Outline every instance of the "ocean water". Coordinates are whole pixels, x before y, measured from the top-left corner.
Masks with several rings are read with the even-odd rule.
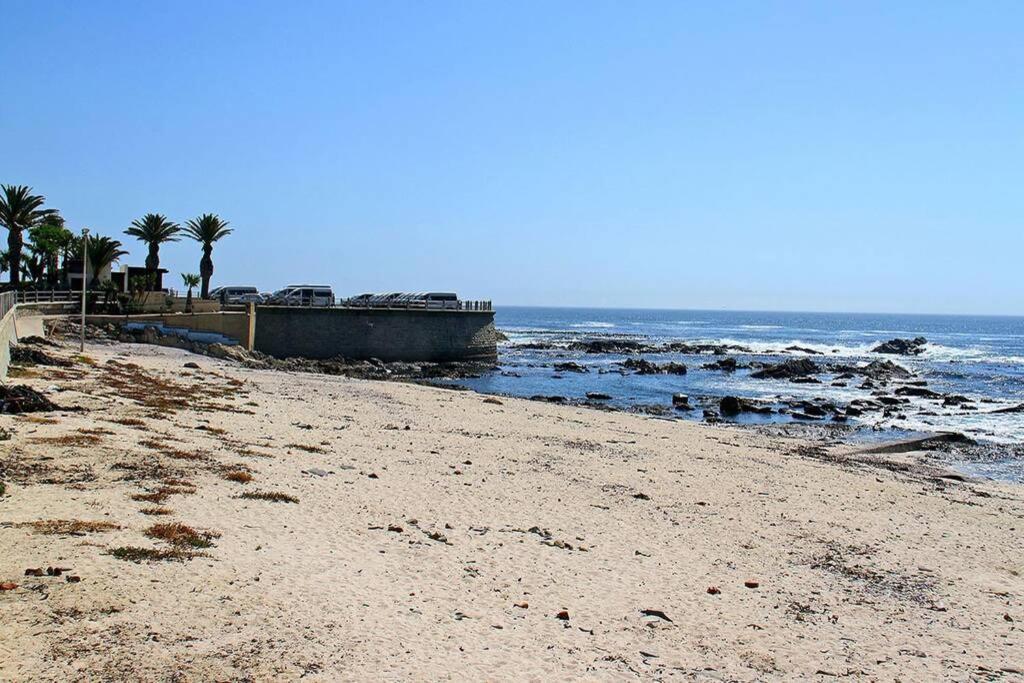
[[[917,373],[931,391],[967,396],[975,410],[941,406],[941,401],[914,398],[898,415],[883,417],[879,412],[850,420],[849,438],[887,437],[901,434],[956,431],[991,444],[1021,444],[1024,440],[1024,413],[998,413],[994,411],[1024,403],[1024,317],[858,314],[511,307],[496,308],[495,324],[509,339],[499,346],[499,369],[481,377],[458,382],[480,392],[518,396],[553,395],[582,400],[587,392],[602,392],[614,397],[606,403],[625,410],[641,405],[670,405],[673,393],[686,393],[698,410],[677,414],[680,419],[702,419],[702,407],[716,408],[720,397],[730,395],[768,401],[823,398],[842,406],[857,398],[871,398],[870,391],[858,388],[860,378],[845,387],[832,386],[826,376],[824,384],[804,384],[751,378],[749,369],[729,374],[700,367],[718,358],[709,355],[641,354],[648,360],[659,363],[671,360],[687,364],[689,373],[681,376],[621,374],[618,364],[627,356],[573,352],[563,348],[573,341],[606,338],[632,339],[653,343],[675,342],[731,344],[747,347],[751,353],[728,353],[739,362],[775,362],[805,355],[820,363],[862,364],[877,359],[890,359]],[[871,349],[885,340],[922,336],[929,341],[919,357],[872,354]],[[775,413],[770,416],[742,414],[740,422],[786,422],[793,418]],[[572,360],[589,368],[587,373],[555,372],[552,364]],[[778,352],[790,346],[803,347],[823,355]],[[540,342],[554,347],[542,349],[520,348],[522,344]],[[977,468],[978,473],[992,474],[991,464]]]

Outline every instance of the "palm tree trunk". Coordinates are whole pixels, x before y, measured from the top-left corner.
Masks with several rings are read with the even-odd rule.
[[[212,245],[203,245],[203,256],[200,262],[201,288],[201,298],[205,299],[209,299],[209,285],[214,269],[211,255],[212,253]]]
[[[8,226],[8,258],[10,275],[9,279],[11,286],[17,286],[20,282],[22,248],[23,244],[21,230],[13,226]]]
[[[147,270],[147,291],[153,291],[156,278],[156,272],[159,267],[159,245],[155,243],[148,244],[149,251],[145,262],[145,266]]]

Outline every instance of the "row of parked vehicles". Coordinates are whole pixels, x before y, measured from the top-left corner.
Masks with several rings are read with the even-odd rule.
[[[222,305],[241,305],[248,304],[323,307],[341,306],[375,308],[411,308],[456,309],[460,306],[457,293],[445,292],[431,292],[409,293],[398,292],[381,294],[367,293],[336,301],[332,288],[326,285],[290,285],[272,293],[260,293],[255,286],[228,286],[216,288],[210,292],[210,296],[220,301]]]

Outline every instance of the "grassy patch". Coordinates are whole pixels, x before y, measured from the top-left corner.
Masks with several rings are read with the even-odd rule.
[[[274,502],[298,503],[300,501],[296,497],[280,492],[256,491],[248,491],[243,493],[239,497],[241,498]]]
[[[222,477],[226,480],[244,484],[251,482],[253,478],[252,474],[243,470],[232,470],[225,473]]]
[[[139,513],[152,516],[164,516],[173,514],[173,510],[169,508],[161,506],[154,506],[141,509]]]
[[[97,366],[97,361],[91,357],[87,355],[83,354],[76,354],[72,359],[76,362],[86,365],[91,366]]]
[[[147,423],[140,419],[127,417],[125,418],[113,418],[106,420],[108,422],[125,426],[134,427],[145,427]]]
[[[147,502],[157,504],[164,502],[169,496],[169,494],[156,491],[158,492],[135,494],[131,496],[132,500],[140,502]]]
[[[145,548],[136,546],[121,546],[110,550],[109,554],[119,559],[140,563],[144,561],[178,561],[182,562],[197,557],[205,557],[207,553],[196,552],[177,547],[166,549]]]
[[[23,367],[13,365],[9,367],[7,377],[13,379],[39,378],[42,375],[38,371]]]
[[[18,524],[17,526],[31,528],[37,533],[49,535],[77,535],[121,529],[119,525],[110,522],[100,521],[72,520],[40,520]]]
[[[34,437],[30,439],[30,443],[52,445],[66,447],[81,447],[95,445],[103,441],[100,435],[89,433],[77,433],[48,437]]]
[[[178,548],[208,548],[213,546],[213,539],[219,538],[220,534],[207,530],[198,529],[179,523],[164,523],[162,524],[154,524],[145,531],[145,535],[151,538],[164,541]]]

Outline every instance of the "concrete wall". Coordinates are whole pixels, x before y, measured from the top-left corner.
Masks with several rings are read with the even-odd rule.
[[[435,362],[464,361],[497,361],[496,338],[492,312],[327,308],[323,309],[259,306],[255,318],[255,349],[280,358],[297,356],[314,359],[325,359],[341,356],[354,359],[376,358],[384,361]]]
[[[14,307],[4,315],[2,320],[0,320],[0,379],[6,379],[10,361],[10,345],[17,341],[16,327],[15,320],[17,313],[17,307]]]
[[[247,349],[252,349],[252,339],[250,321],[247,313],[239,312],[212,312],[214,313],[175,314],[146,314],[126,316],[110,315],[87,315],[87,322],[97,325],[111,323],[118,325],[128,322],[141,323],[150,322],[159,322],[167,326],[185,328],[197,331],[214,332],[238,340],[239,344]]]
[[[43,336],[42,316],[40,311],[31,306],[21,305],[11,309],[0,321],[0,379],[6,379],[10,362],[10,346],[17,343],[19,338],[31,336]]]

